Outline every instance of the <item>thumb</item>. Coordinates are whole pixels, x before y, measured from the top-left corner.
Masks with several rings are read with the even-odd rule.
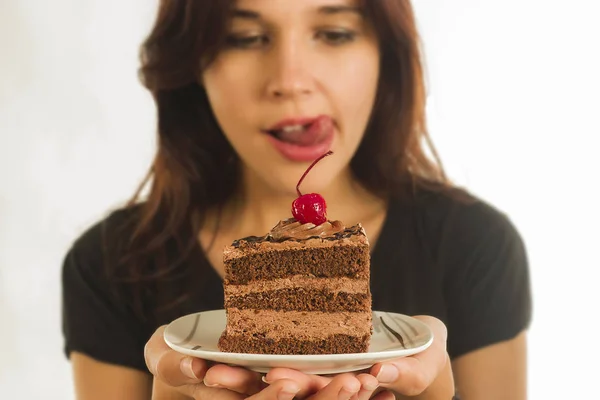
[[[449,361],[446,349],[447,330],[444,324],[437,318],[426,316],[416,316],[415,318],[426,324],[433,332],[433,342],[430,347],[420,353],[414,355],[393,360],[373,366],[370,372],[378,379],[382,387],[388,388],[407,396],[415,396],[420,394],[432,384]]]
[[[201,383],[208,368],[206,361],[197,358],[186,356],[171,349],[164,341],[163,336],[165,327],[163,326],[157,329],[145,346],[144,353],[146,364],[150,372],[158,379],[172,386]]]

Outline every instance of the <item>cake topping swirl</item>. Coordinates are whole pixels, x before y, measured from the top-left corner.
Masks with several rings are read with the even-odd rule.
[[[296,221],[293,217],[287,220],[281,221],[267,234],[263,236],[250,236],[234,240],[231,246],[234,248],[240,248],[246,246],[254,246],[261,243],[280,243],[288,241],[299,242],[310,239],[320,239],[323,241],[333,241],[351,237],[355,235],[367,236],[361,224],[357,224],[353,226],[345,228],[343,224],[339,221],[329,221],[321,226],[302,224],[295,225]],[[295,232],[290,228],[305,225],[304,227]],[[288,224],[293,226],[287,228]]]
[[[290,219],[280,221],[270,232],[269,234],[273,239],[277,241],[290,238],[291,239],[297,239],[301,240],[316,237],[328,237],[344,231],[345,227],[341,221],[327,221],[319,225],[315,225],[311,223],[305,223],[303,224],[294,218],[288,218]]]

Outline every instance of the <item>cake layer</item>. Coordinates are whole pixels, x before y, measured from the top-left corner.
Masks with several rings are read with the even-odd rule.
[[[369,292],[359,293],[333,292],[326,289],[290,288],[263,292],[250,293],[240,296],[225,296],[225,308],[251,309],[264,310],[269,309],[279,311],[308,311],[337,312],[347,311],[350,312],[370,312],[371,308],[371,296]]]
[[[246,336],[259,335],[266,339],[275,340],[286,338],[292,338],[303,340],[321,339],[333,335],[344,335],[361,337],[372,332],[372,312],[316,312],[259,310],[253,310],[230,308],[227,311],[227,320],[226,333],[233,336],[238,335]]]
[[[218,344],[219,349],[224,352],[262,354],[281,354],[295,355],[318,354],[336,354],[363,353],[368,351],[370,339],[370,335],[357,336],[343,335],[339,334],[320,339],[302,339],[290,338],[270,339],[260,335],[248,335],[244,334],[236,335],[230,335],[225,332],[220,338]]]
[[[362,311],[369,311],[371,307],[371,299],[368,281],[345,278],[312,278],[299,275],[288,278],[265,281],[254,281],[244,285],[225,285],[225,308],[254,309],[267,309],[291,311],[322,311],[326,312],[345,311],[355,312]]]
[[[311,277],[346,277],[356,279],[369,279],[369,265],[370,257],[368,244],[355,243],[351,245],[319,246],[302,246],[294,248],[274,248],[260,252],[249,252],[244,256],[230,257],[225,260],[226,285],[245,284],[252,281],[291,277],[297,275],[303,275]],[[268,243],[274,245],[282,245],[285,243]]]
[[[250,282],[244,285],[229,285],[225,286],[225,296],[241,296],[253,293],[262,292],[269,292],[277,290],[292,288],[299,288],[319,290],[328,290],[332,292],[343,292],[351,294],[359,293],[367,293],[369,290],[369,282],[364,279],[358,280],[345,277],[324,279],[320,278],[308,277],[301,275],[298,275],[287,278],[283,278]]]

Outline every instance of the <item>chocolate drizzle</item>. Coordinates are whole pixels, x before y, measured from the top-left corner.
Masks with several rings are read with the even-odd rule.
[[[347,228],[339,221],[329,221],[318,226],[311,224],[302,224],[293,218],[287,220],[281,221],[265,236],[250,236],[238,239],[232,243],[232,247],[238,248],[245,244],[253,244],[265,242],[280,243],[286,241],[300,242],[311,239],[320,239],[329,241],[333,241],[351,237],[357,235],[365,235],[363,228],[360,224]]]
[[[397,332],[387,325],[382,316],[380,319],[384,327],[398,340],[403,348],[406,348],[403,337]]]

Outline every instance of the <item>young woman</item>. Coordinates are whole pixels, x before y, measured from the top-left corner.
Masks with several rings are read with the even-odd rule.
[[[423,73],[415,21],[409,0],[202,0],[162,0],[153,30],[142,48],[141,77],[157,102],[159,146],[147,180],[151,183],[148,198],[141,200],[138,192],[130,204],[114,212],[82,235],[68,252],[63,269],[64,329],[67,353],[72,361],[78,399],[238,399],[243,398],[382,399],[395,395],[426,399],[451,399],[456,390],[463,399],[525,399],[526,331],[531,316],[528,269],[523,243],[509,220],[493,207],[450,185],[437,161],[428,157]],[[290,217],[296,183],[310,162],[330,149],[335,154],[322,160],[303,183],[303,191],[320,193],[327,201],[329,218],[343,221],[348,226],[359,222],[365,227],[372,247],[372,281],[373,309],[417,315],[435,331],[435,343],[422,354],[378,365],[359,374],[318,377],[278,368],[263,377],[241,368],[214,365],[173,352],[163,343],[161,327],[183,314],[223,308],[223,248],[239,237],[265,234],[279,220]]]

